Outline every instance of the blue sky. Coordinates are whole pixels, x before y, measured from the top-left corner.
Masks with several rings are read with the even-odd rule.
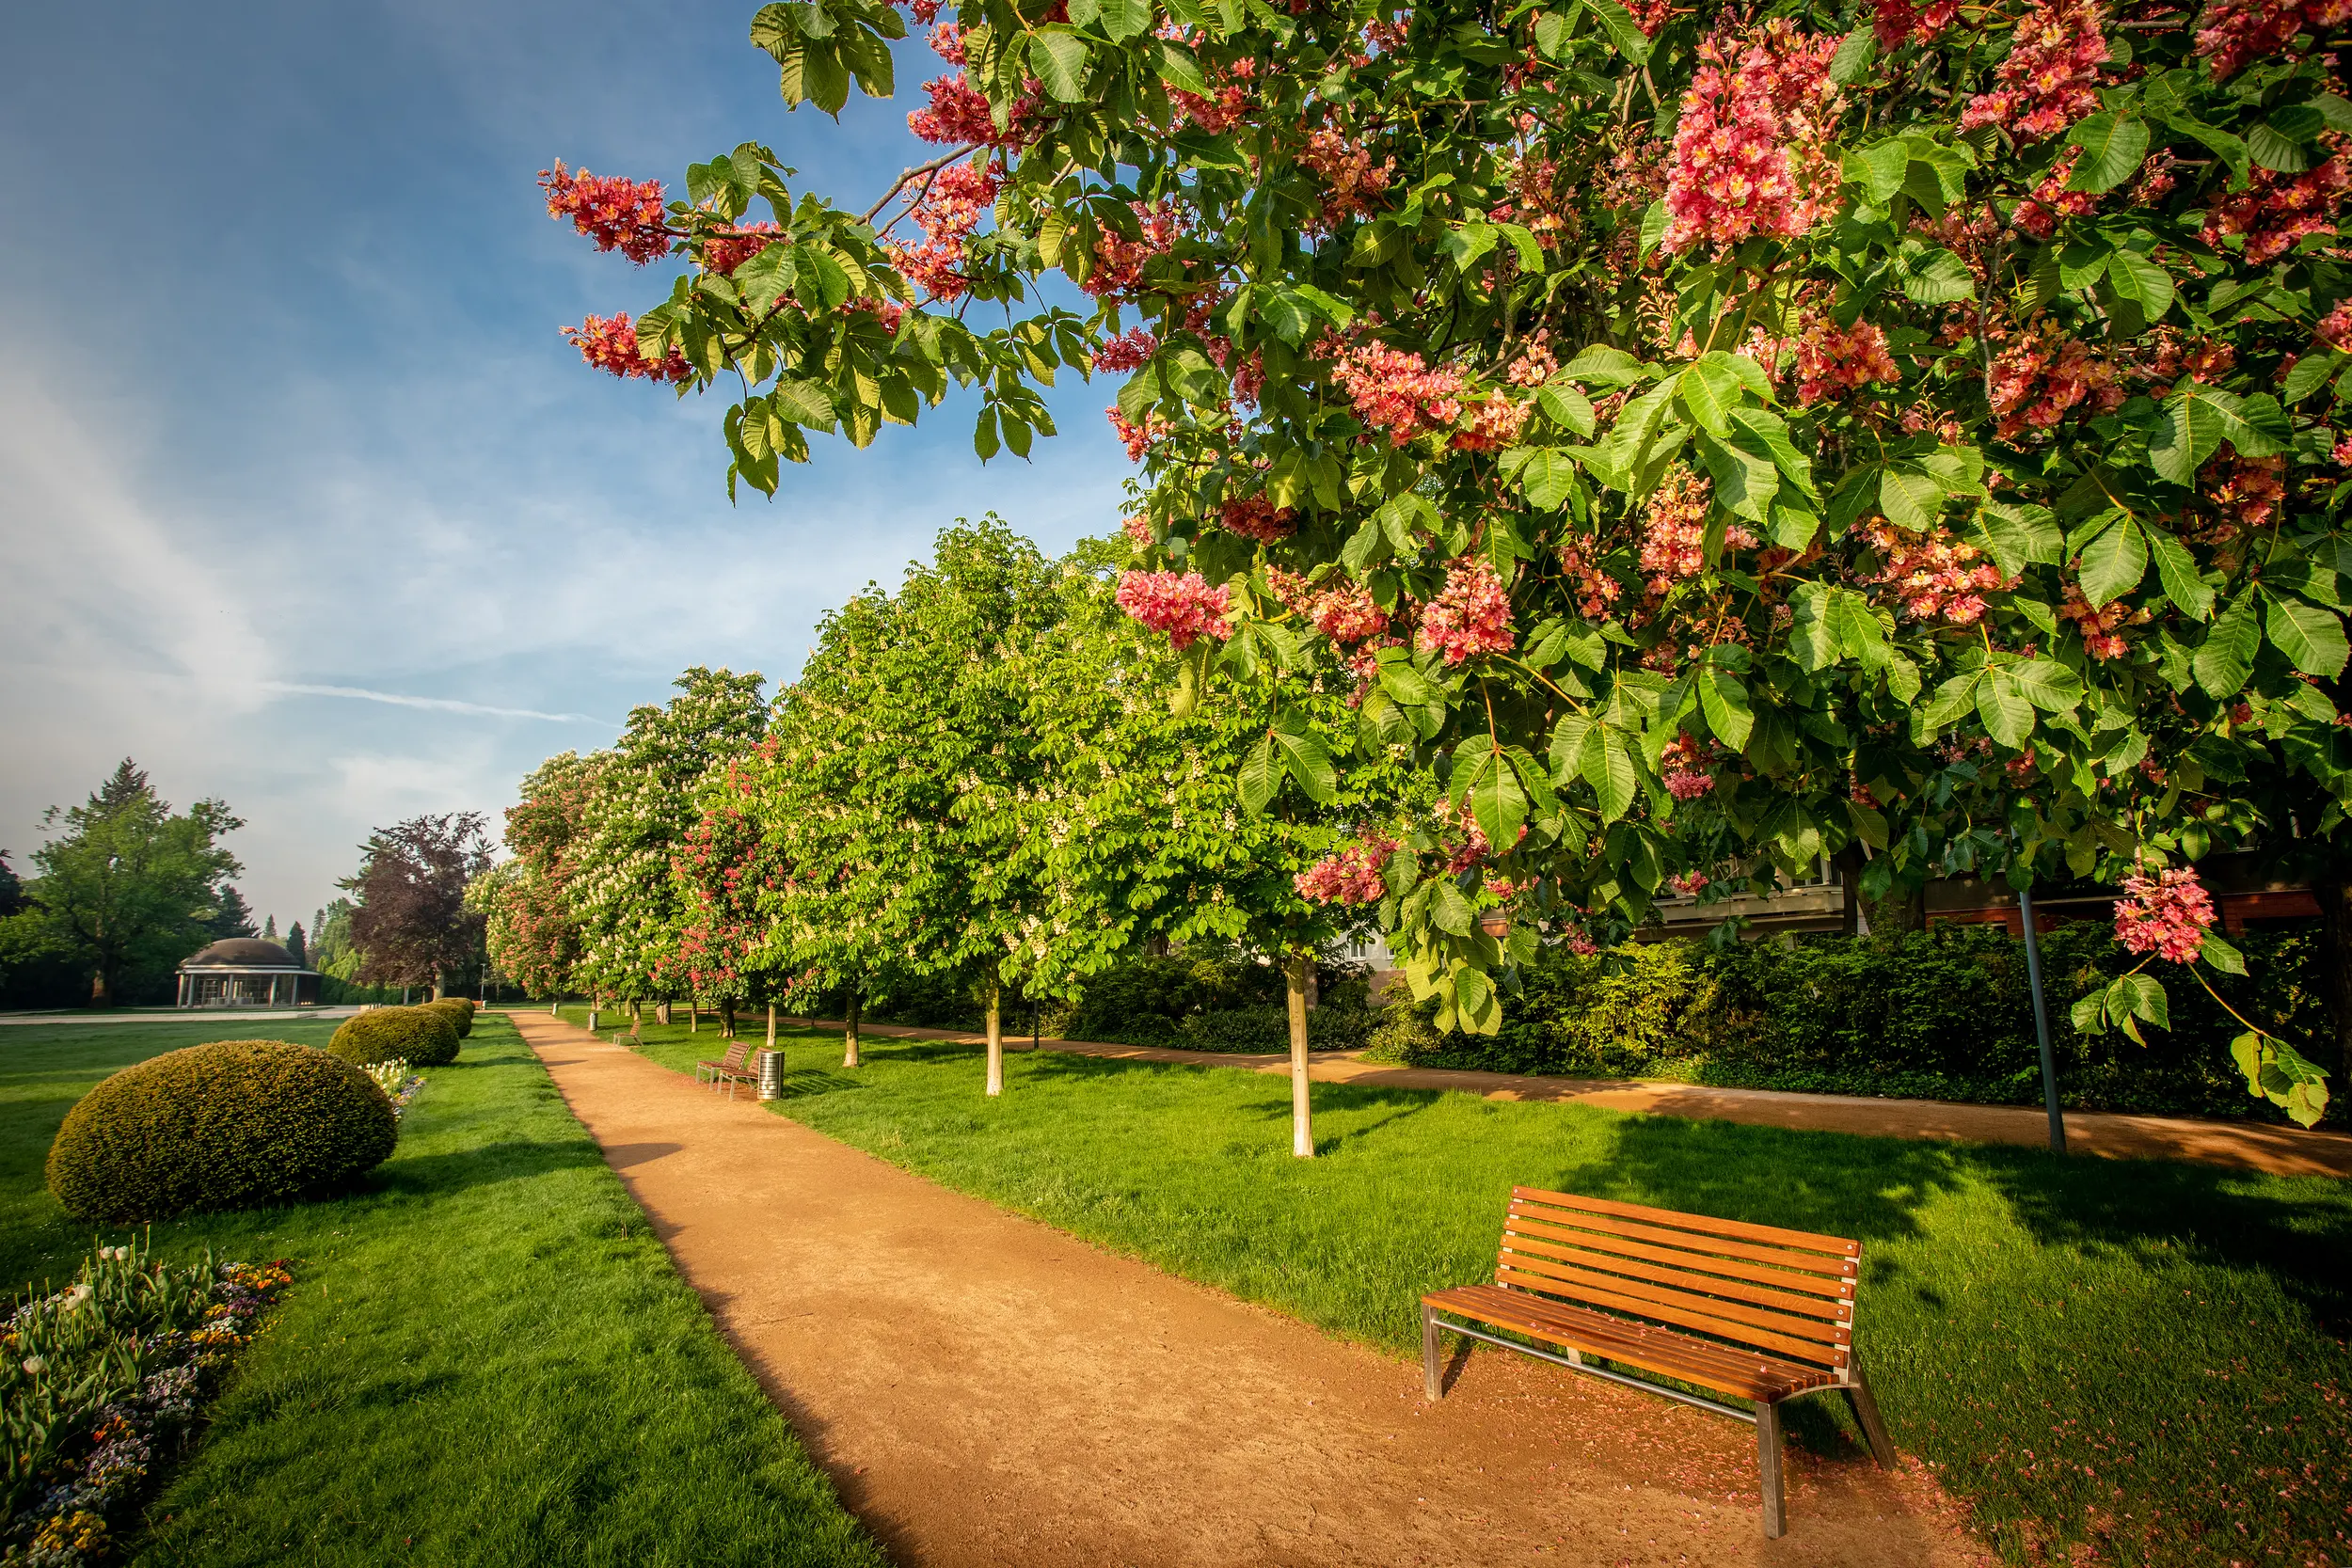
[[[216,794],[247,820],[233,841],[256,911],[309,921],[371,827],[426,811],[504,809],[521,774],[550,752],[606,744],[621,717],[694,662],[791,676],[824,610],[922,553],[944,522],[993,509],[1051,551],[1115,526],[1125,458],[1102,415],[1111,389],[1066,380],[1034,465],[972,456],[970,400],[953,398],[914,432],[892,428],[866,452],[823,441],[773,501],[725,499],[718,404],[590,372],[558,333],[565,322],[658,302],[668,274],[600,254],[545,214],[534,176],[553,161],[680,183],[684,167],[748,138],[768,142],[810,187],[860,207],[923,150],[903,125],[936,61],[915,38],[901,46],[897,102],[853,100],[840,123],[782,107],[770,60],[745,41],[752,0],[675,8],[603,0],[491,5],[436,0],[337,7],[249,3],[231,6],[12,7],[0,13],[0,55],[12,63],[0,118],[0,307],[9,324],[0,379],[0,843],[24,869],[44,805],[79,801],[121,755],[135,756],[175,804]]]

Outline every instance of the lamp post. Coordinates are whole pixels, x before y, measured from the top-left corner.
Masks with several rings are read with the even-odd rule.
[[[2039,1048],[2040,1063],[2052,1151],[2061,1154],[2066,1152],[2065,1132],[2056,1082],[2054,1058],[2039,956],[2038,936],[2029,886],[2018,889],[2018,895]]]

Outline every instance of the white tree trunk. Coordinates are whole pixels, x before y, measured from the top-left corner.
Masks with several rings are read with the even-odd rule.
[[[993,1097],[1002,1095],[1004,1084],[1004,1060],[1000,1013],[1001,990],[997,983],[991,980],[987,992],[986,1018],[987,1058],[986,1095]]]
[[[1313,974],[1312,954],[1293,954],[1286,964],[1287,1002],[1291,1068],[1295,1157],[1313,1158],[1314,1150],[1311,1130],[1309,1067],[1308,992]]]
[[[845,1045],[844,1068],[856,1068],[861,1065],[859,1030],[862,1012],[862,997],[852,990],[846,1010]]]
[[[772,1001],[767,1006],[766,1049],[772,1051],[776,1049],[777,1020],[777,1008]]]

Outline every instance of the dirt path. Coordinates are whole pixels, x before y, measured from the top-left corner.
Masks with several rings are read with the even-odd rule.
[[[1775,1544],[1759,1535],[1751,1428],[1518,1358],[1483,1353],[1457,1363],[1453,1392],[1437,1406],[1421,1400],[1420,1370],[939,1187],[744,1101],[719,1100],[686,1078],[552,1019],[517,1012],[515,1021],[735,1344],[856,1511],[909,1568],[1362,1564],[1677,1564],[1932,1565],[1982,1562],[1926,1471],[1880,1472],[1862,1458],[1820,1461],[1791,1447],[1790,1533]]]
[[[1317,1053],[1309,1069],[1313,1080],[1375,1086],[1454,1090],[1498,1100],[1574,1102],[1613,1110],[1869,1135],[2046,1146],[2047,1117],[2041,1108],[1979,1105],[1923,1100],[1831,1096],[1632,1080],[1597,1080],[1393,1066],[1364,1060],[1360,1052]],[[2261,1124],[2128,1114],[2065,1112],[2069,1151],[2110,1157],[2187,1161],[2287,1175],[2352,1178],[2352,1135]],[[1271,1073],[1288,1073],[1287,1055],[1223,1053],[1048,1038],[1047,1050],[1127,1059],[1229,1067]],[[864,1033],[981,1043],[982,1035],[960,1031],[866,1024]]]

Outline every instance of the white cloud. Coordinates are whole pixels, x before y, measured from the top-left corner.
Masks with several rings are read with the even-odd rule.
[[[577,713],[553,713],[531,709],[492,705],[453,699],[421,697],[349,687],[271,681],[259,683],[261,689],[276,694],[355,699],[397,706],[477,716],[595,724],[617,729],[606,721]]]

